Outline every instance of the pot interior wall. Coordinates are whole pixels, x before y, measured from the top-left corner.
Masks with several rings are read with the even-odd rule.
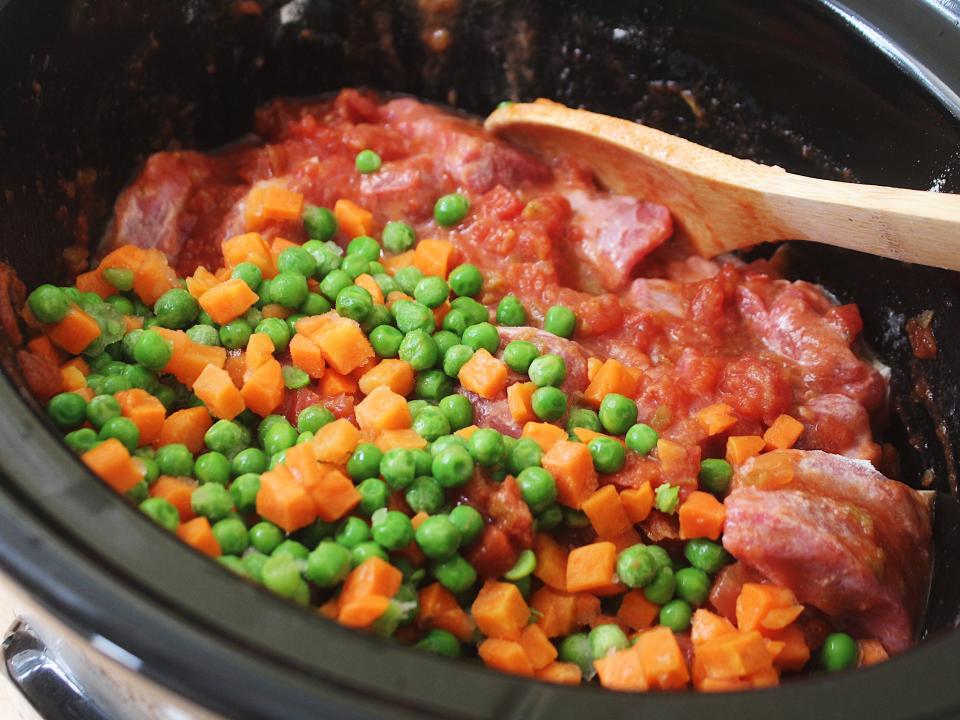
[[[960,123],[928,93],[854,32],[823,2],[770,3],[763,0],[622,3],[609,0],[575,0],[560,7],[548,0],[256,0],[76,0],[0,1],[0,258],[14,265],[29,285],[65,272],[60,251],[78,241],[94,245],[108,219],[113,198],[148,154],[161,149],[215,147],[248,132],[253,108],[273,96],[320,94],[349,84],[412,93],[483,115],[501,99],[546,97],[642,121],[722,150],[818,176],[960,192]],[[957,370],[960,366],[960,345],[948,341],[960,328],[955,275],[809,245],[794,248],[792,271],[861,306],[867,340],[891,371],[894,413],[885,437],[901,451],[903,479],[916,485],[924,477],[946,496],[938,511],[938,568],[928,625],[931,631],[953,626],[960,606],[959,573],[948,538],[955,535],[956,454],[960,446]],[[913,359],[904,329],[907,319],[933,309],[933,331],[942,340],[936,360]]]

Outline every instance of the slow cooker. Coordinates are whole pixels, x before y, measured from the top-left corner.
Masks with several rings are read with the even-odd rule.
[[[254,106],[272,97],[313,95],[352,85],[409,93],[484,115],[500,100],[545,97],[646,123],[728,152],[814,176],[960,193],[960,4],[955,0],[633,0],[0,0],[0,258],[14,266],[28,285],[65,274],[64,250],[98,242],[116,195],[147,155],[162,148],[215,148],[248,132]],[[842,301],[859,303],[869,344],[891,371],[892,417],[883,437],[900,451],[903,479],[936,492],[936,566],[923,640],[917,648],[876,667],[834,675],[816,674],[772,690],[716,695],[656,693],[637,695],[552,686],[496,674],[470,662],[451,662],[339,627],[274,597],[188,549],[122,501],[80,465],[8,374],[0,384],[0,570],[21,615],[3,641],[4,670],[22,694],[23,707],[46,719],[177,718],[585,718],[940,718],[960,714],[960,524],[956,495],[960,436],[959,284],[954,274],[809,244],[790,248],[791,273],[823,284]],[[939,347],[935,360],[914,358],[904,326],[926,311]]]

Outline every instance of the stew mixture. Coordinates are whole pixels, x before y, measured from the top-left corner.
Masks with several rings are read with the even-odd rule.
[[[69,287],[40,286],[19,311],[29,337],[19,355],[27,382],[85,464],[155,521],[243,577],[332,619],[448,656],[476,655],[491,668],[559,683],[597,682],[615,691],[692,688],[714,692],[775,685],[783,675],[875,663],[915,643],[931,570],[930,510],[924,495],[880,473],[888,460],[872,434],[886,414],[886,375],[854,348],[862,324],[855,305],[838,306],[819,286],[782,279],[776,262],[690,257],[674,242],[668,208],[603,191],[570,157],[545,163],[485,134],[474,122],[419,102],[347,91],[323,102],[275,101],[256,113],[257,139],[211,155],[180,151],[156,154],[120,197],[100,263]]]

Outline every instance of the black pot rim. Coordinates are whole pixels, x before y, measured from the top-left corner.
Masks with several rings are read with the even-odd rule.
[[[953,632],[927,641],[915,650],[875,667],[844,675],[820,675],[771,690],[719,695],[652,693],[641,696],[551,686],[494,673],[472,663],[454,663],[355,632],[310,615],[252,585],[236,582],[226,569],[199,556],[123,502],[78,463],[66,447],[22,399],[7,377],[0,381],[0,435],[8,445],[0,459],[0,565],[46,607],[81,633],[99,634],[141,659],[144,673],[203,705],[232,717],[315,717],[319,707],[328,716],[464,717],[580,718],[600,708],[605,716],[714,718],[719,710],[738,717],[806,718],[809,707],[832,708],[836,716],[891,718],[944,715],[960,711],[960,692],[954,663],[960,654],[960,637]],[[816,0],[877,46],[960,119],[960,70],[924,44],[930,35],[960,44],[958,19],[932,0],[914,4],[873,0]]]

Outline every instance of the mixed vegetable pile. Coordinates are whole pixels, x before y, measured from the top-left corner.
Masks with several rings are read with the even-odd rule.
[[[247,232],[222,243],[225,267],[178,279],[161,252],[124,245],[69,287],[40,286],[29,295],[25,320],[35,330],[29,348],[60,365],[64,391],[50,399],[46,412],[87,466],[159,524],[244,578],[347,625],[414,643],[418,648],[448,656],[476,653],[490,668],[574,685],[597,677],[604,687],[620,690],[677,689],[726,690],[777,684],[781,672],[804,669],[811,652],[797,619],[805,609],[788,589],[767,584],[745,583],[736,602],[736,624],[705,608],[717,574],[731,561],[720,543],[725,514],[722,499],[738,465],[768,449],[791,447],[803,429],[798,420],[782,415],[763,436],[729,437],[725,455],[701,461],[697,489],[648,482],[620,490],[608,480],[634,456],[665,471],[686,461],[686,450],[637,420],[637,371],[613,359],[591,358],[588,386],[564,393],[565,359],[530,340],[501,341],[501,328],[529,325],[528,312],[513,294],[489,308],[479,301],[485,278],[473,264],[453,265],[457,251],[446,241],[416,238],[410,225],[391,221],[374,240],[371,213],[345,199],[330,209],[305,205],[302,196],[279,186],[256,187],[246,205]],[[506,546],[513,566],[495,577],[483,577],[468,557],[499,552],[486,538],[494,503],[512,498],[523,500],[509,511],[531,527],[528,547]],[[511,418],[524,428],[520,439],[475,424],[473,398],[494,399],[505,393]],[[654,511],[678,516],[681,543],[644,544],[636,527]],[[822,646],[821,664],[833,670],[856,663],[858,644],[844,633],[833,633]],[[277,237],[270,244],[256,231],[264,222],[301,218],[310,240],[300,246]],[[455,193],[436,200],[435,220],[444,227],[457,226],[470,211],[467,197]],[[570,309],[554,305],[542,321],[543,330],[562,339],[575,336],[578,320]],[[730,407],[719,403],[697,415],[709,435],[721,434],[737,421]],[[381,159],[366,150],[355,159],[359,173],[376,172]],[[477,482],[496,498],[475,503]],[[775,483],[779,469],[773,461],[760,469]]]

